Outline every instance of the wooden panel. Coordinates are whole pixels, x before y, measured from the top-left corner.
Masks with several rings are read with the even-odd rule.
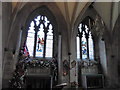
[[[82,76],[82,86],[85,88],[103,88],[104,86],[104,82],[103,75],[101,74],[85,74],[83,75]]]

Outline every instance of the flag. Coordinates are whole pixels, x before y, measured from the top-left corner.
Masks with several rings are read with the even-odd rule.
[[[29,56],[29,52],[27,46],[25,44],[24,51],[24,56]]]

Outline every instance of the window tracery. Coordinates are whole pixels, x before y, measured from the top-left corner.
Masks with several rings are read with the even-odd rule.
[[[39,15],[33,19],[30,24],[30,26],[28,32],[26,44],[28,48],[28,51],[31,57],[39,57],[43,58],[47,57],[51,58],[53,55],[53,26],[46,16],[44,15]]]
[[[94,45],[93,41],[92,34],[88,26],[82,23],[80,23],[78,29],[77,38],[76,36],[77,40],[77,59],[88,60],[86,59],[93,60],[94,58]]]

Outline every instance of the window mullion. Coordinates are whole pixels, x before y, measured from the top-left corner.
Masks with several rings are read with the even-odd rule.
[[[93,44],[93,60],[95,57],[95,52],[94,54],[95,50],[95,45],[96,45],[94,40],[92,36]]]
[[[34,43],[34,48],[33,57],[37,56],[36,55],[36,48],[37,40],[37,36],[38,28],[36,24],[36,23],[35,19],[34,21],[35,27],[34,25],[35,29],[35,34],[34,38],[35,36]]]
[[[37,56],[36,55],[36,50],[37,38],[37,32],[35,32],[35,37],[34,44],[34,48],[33,57]]]
[[[53,26],[53,47],[55,47],[55,48],[52,49],[52,57],[55,57],[54,53],[55,55],[55,50],[57,50],[57,49],[55,46],[56,42],[55,44],[56,40],[55,38],[57,37],[54,36],[55,34],[54,35],[55,31],[54,33],[54,28]]]
[[[89,36],[87,35],[86,39],[87,43],[87,57],[89,60],[89,39],[88,41]]]
[[[82,61],[82,42],[81,38],[82,40],[81,34],[79,38],[80,42],[80,58]]]
[[[48,31],[46,27],[44,25],[44,34],[45,32],[44,37],[44,49],[43,54],[43,58],[45,58],[46,52],[46,45],[47,35],[47,31]]]

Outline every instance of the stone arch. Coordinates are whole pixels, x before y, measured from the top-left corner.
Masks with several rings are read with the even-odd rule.
[[[20,9],[20,10],[16,13],[16,18],[14,18],[13,23],[12,21],[13,25],[11,28],[11,31],[9,35],[8,42],[8,46],[9,44],[8,48],[14,48],[17,46],[14,46],[17,40],[17,38],[13,40],[12,41],[11,43],[11,39],[12,39],[16,36],[18,36],[19,32],[18,34],[18,30],[19,30],[23,29],[24,32],[25,28],[24,28],[26,23],[26,21],[28,17],[35,9],[40,7],[44,5],[45,7],[46,5],[47,9],[48,7],[51,12],[55,17],[55,19],[58,25],[58,32],[61,32],[62,34],[62,30],[66,30],[66,35],[67,33],[67,27],[66,27],[67,25],[65,20],[62,14],[63,13],[59,13],[61,12],[57,6],[56,3],[38,3],[34,2],[36,3],[29,2],[25,4],[21,9],[20,8],[19,6],[18,9]],[[17,34],[13,36],[13,33],[15,33]],[[25,38],[25,35],[22,36]],[[63,27],[60,27],[61,26]]]
[[[24,42],[27,37],[27,34],[29,27],[30,22],[34,19],[33,18],[39,15],[43,15],[47,16],[49,20],[50,20],[52,25],[53,25],[55,30],[52,32],[55,33],[55,37],[58,36],[58,22],[57,24],[56,19],[52,13],[49,9],[50,8],[48,8],[44,5],[42,6],[41,6],[36,9],[32,12],[31,13],[28,17],[25,23],[25,27],[24,25],[23,30],[24,36],[22,37],[26,37],[22,39],[22,47],[24,44]],[[57,39],[56,40],[57,42]]]
[[[106,54],[105,40],[103,40],[107,38],[105,36],[103,39],[104,33],[105,35],[107,31],[108,32],[106,25],[105,26],[105,30],[104,28],[103,36],[97,36],[96,34],[97,32],[96,31],[92,34],[94,34],[95,41],[94,39],[95,45],[94,43],[95,49],[94,47],[95,53],[95,58],[97,62],[98,60],[98,63],[102,63],[102,65],[100,65],[99,73],[103,73],[106,74],[104,72],[108,73],[106,72],[107,66],[106,68],[107,64]],[[91,19],[95,20],[96,16],[97,15],[100,19],[104,20],[102,18],[94,8],[90,5],[88,6],[90,7],[87,7],[86,11],[83,12],[81,17],[78,16],[78,19],[76,20],[73,29],[74,27],[74,30],[72,34],[72,35],[74,39],[74,41],[77,33],[78,26],[86,17],[90,17]],[[102,44],[104,47],[104,52],[105,54],[102,56],[105,58],[102,58],[99,56],[103,53],[100,52],[103,51],[99,49],[102,47],[98,47],[101,45],[99,44],[100,42],[101,39]],[[74,53],[74,58],[76,55],[75,54],[77,53]],[[105,60],[106,63],[104,64],[103,65],[104,61]],[[74,47],[77,45],[73,45]],[[73,50],[76,52],[75,50],[76,48]],[[105,69],[104,71],[102,70]],[[103,60],[101,59],[105,59]]]
[[[92,5],[89,5],[86,10],[87,11],[85,11],[82,13],[82,17],[79,17],[79,15],[77,20],[76,20],[74,25],[74,29],[78,29],[77,28],[80,22],[82,22],[86,17],[90,17],[91,19],[95,21],[97,15],[100,19],[104,20],[102,19],[102,18],[94,8]],[[104,22],[105,30],[108,31],[108,30],[106,26],[104,21],[102,22]],[[97,33],[96,31],[94,34]]]
[[[32,11],[34,12],[31,12],[27,19],[25,23],[25,25],[23,29],[23,32],[24,36],[22,36],[26,38],[22,38],[22,40],[21,47],[25,45],[27,37],[27,35],[30,25],[31,21],[33,21],[35,17],[39,16],[40,15],[48,17],[47,18],[50,22],[50,23],[53,27],[53,42],[54,40],[53,44],[54,42],[53,47],[54,47],[53,50],[53,57],[57,57],[57,52],[59,51],[57,51],[58,37],[58,27],[57,29],[58,25],[58,22],[57,24],[56,19],[52,13],[47,6],[43,5],[39,7],[34,10]]]
[[[77,33],[78,25],[87,17],[91,18],[94,22],[97,15],[101,20],[102,16],[101,18],[100,16],[91,4],[87,7],[86,12],[85,10],[82,14],[82,17],[79,17],[79,15],[77,21],[76,19],[73,29],[74,27],[74,30],[72,34],[73,37],[74,35],[74,38]],[[100,36],[98,36],[96,31],[92,32],[92,33],[94,37],[93,41],[94,39],[95,43],[96,41],[99,42],[98,39],[99,41]],[[95,50],[99,50],[97,47]],[[99,54],[98,52],[97,56],[97,58]],[[106,29],[106,26],[105,27]],[[96,46],[97,46],[97,45],[96,44]]]

